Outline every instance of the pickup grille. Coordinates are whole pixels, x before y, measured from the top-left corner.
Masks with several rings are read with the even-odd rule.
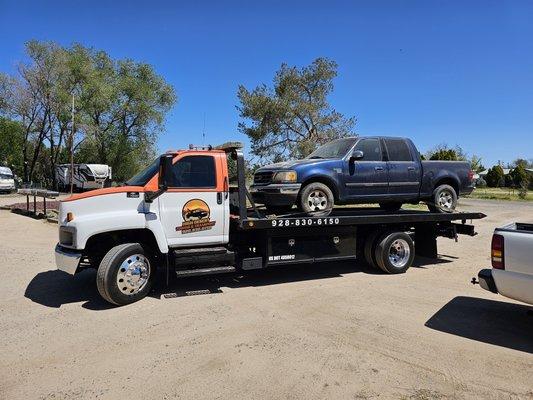
[[[273,175],[273,172],[269,171],[265,171],[267,172],[257,172],[254,176],[254,184],[265,185],[271,183]]]

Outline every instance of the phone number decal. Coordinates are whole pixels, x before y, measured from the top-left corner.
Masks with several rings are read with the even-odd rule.
[[[339,225],[339,218],[320,218],[316,219],[306,218],[300,219],[275,219],[271,221],[272,227],[277,227],[281,228],[286,227],[315,226],[334,225]]]

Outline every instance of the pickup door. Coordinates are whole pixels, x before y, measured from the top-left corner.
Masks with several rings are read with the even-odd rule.
[[[368,199],[373,197],[377,200],[388,196],[388,184],[387,163],[383,158],[383,151],[381,143],[378,138],[363,138],[358,141],[354,150],[359,150],[363,152],[363,158],[355,161],[346,160],[345,165],[345,170],[343,176],[347,194],[350,199],[364,198]]]
[[[394,199],[413,200],[418,199],[421,179],[421,165],[418,154],[412,144],[403,139],[397,138],[385,138],[383,141],[385,145],[388,159],[387,163],[389,184],[389,196]]]

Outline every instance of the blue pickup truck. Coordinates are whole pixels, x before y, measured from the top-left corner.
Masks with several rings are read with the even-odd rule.
[[[381,208],[388,211],[399,210],[404,203],[426,202],[431,212],[450,212],[455,209],[459,195],[470,194],[474,188],[473,172],[468,162],[458,161],[423,161],[411,139],[395,137],[347,137],[332,141],[320,147],[304,159],[273,164],[261,168],[256,171],[253,184],[250,189],[254,201],[265,206],[275,212],[287,210],[296,205],[304,212],[326,211],[336,204],[379,203]]]

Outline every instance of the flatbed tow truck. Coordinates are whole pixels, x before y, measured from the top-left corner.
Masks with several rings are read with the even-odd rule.
[[[415,254],[437,258],[437,236],[457,239],[459,234],[475,236],[474,226],[466,221],[485,218],[484,213],[474,212],[435,213],[413,210],[387,211],[369,208],[338,208],[318,213],[293,213],[281,215],[267,215],[255,205],[246,187],[244,160],[241,144],[231,143],[215,148],[208,147],[168,152],[122,187],[101,189],[75,195],[61,202],[59,216],[59,241],[55,250],[57,268],[72,274],[87,268],[97,268],[96,282],[100,295],[112,304],[123,305],[136,301],[148,295],[157,275],[169,283],[171,276],[183,277],[227,273],[306,263],[364,259],[366,263],[389,274],[403,273],[412,265]],[[236,167],[237,185],[229,187],[228,158]]]

